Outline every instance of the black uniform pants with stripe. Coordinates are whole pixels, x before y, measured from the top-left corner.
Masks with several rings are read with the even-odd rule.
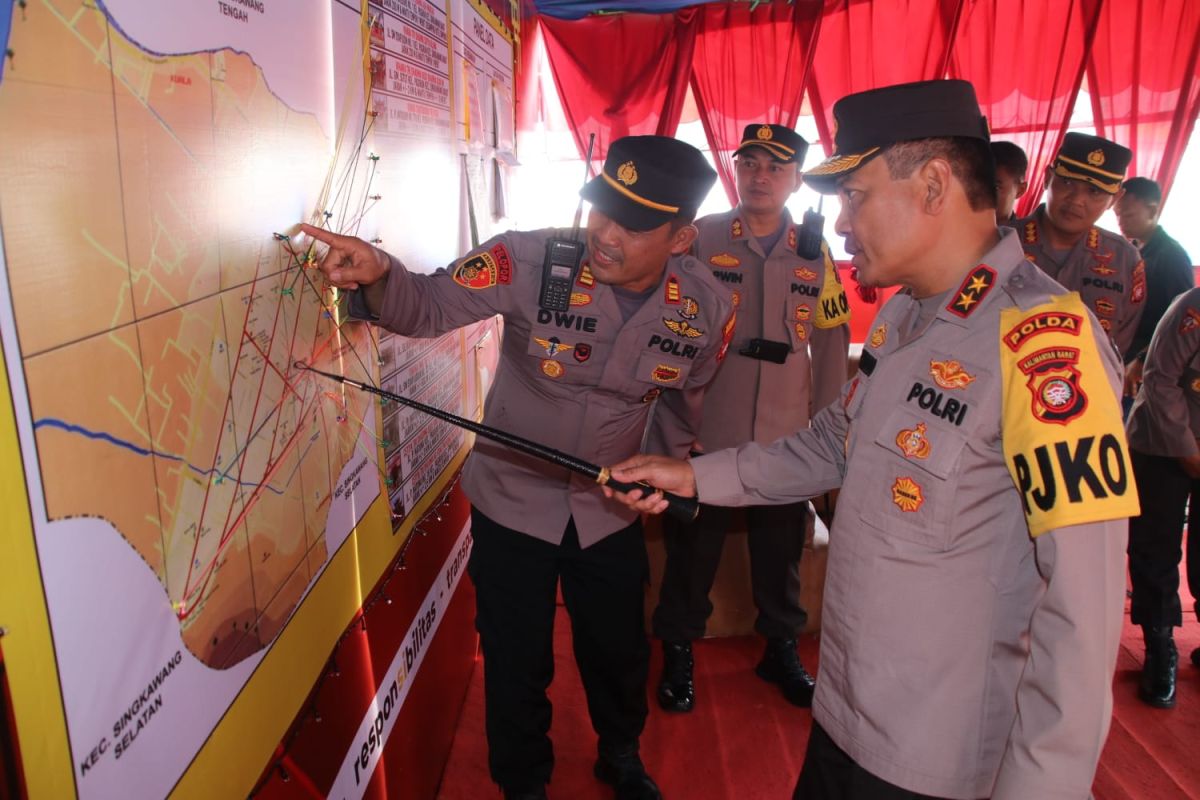
[[[931,796],[919,794],[887,782],[866,771],[835,743],[821,726],[814,721],[812,727],[803,765],[793,795],[793,800],[937,800]]]
[[[553,634],[559,580],[572,628],[574,652],[600,750],[621,749],[637,743],[648,713],[646,690],[650,649],[644,623],[644,594],[649,572],[641,520],[582,550],[573,520],[569,521],[561,545],[555,545],[502,526],[472,508],[473,547],[467,568],[476,590],[476,622],[484,658],[485,709],[490,771],[494,780],[505,788],[528,790],[548,783],[555,760],[549,734],[552,710],[546,691],[554,675]]]
[[[1174,458],[1155,456],[1133,450],[1131,456],[1141,507],[1141,515],[1130,520],[1128,551],[1132,589],[1131,622],[1137,625],[1159,627],[1182,625],[1182,613],[1179,595],[1179,575],[1185,519],[1187,527],[1187,569],[1188,585],[1193,597],[1200,597],[1200,482],[1189,477]]]
[[[719,564],[726,534],[739,514],[744,514],[748,535],[753,600],[758,611],[754,630],[769,638],[794,638],[804,627],[808,615],[800,604],[800,562],[803,551],[808,510],[806,502],[785,505],[730,508],[702,504],[696,520],[687,524],[664,515],[663,528],[667,559],[657,607],[652,622],[655,636],[665,641],[682,642],[703,638],[707,620],[713,609],[709,596]]]

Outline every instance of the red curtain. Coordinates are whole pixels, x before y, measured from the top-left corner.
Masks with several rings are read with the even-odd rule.
[[[1083,75],[1103,0],[974,0],[961,20],[949,67],[949,76],[973,82],[982,109],[989,121],[994,139],[1012,140],[1025,149],[1029,159],[1029,190],[1019,201],[1016,212],[1020,217],[1031,213],[1040,200],[1043,173],[1065,134]]]
[[[1149,177],[1158,181],[1166,194],[1172,183],[1200,109],[1200,75],[1196,69],[1200,49],[1200,4],[1193,0],[1108,0],[1101,12],[1088,70],[1088,82],[1097,134],[1130,147],[1135,156],[1127,175]]]
[[[958,20],[968,0],[832,0],[826,4],[826,14],[822,22],[808,92],[813,111],[826,153],[832,153],[832,105],[840,98],[848,94],[893,84],[943,77]]]
[[[757,121],[794,127],[800,111],[822,13],[823,0],[796,0],[790,3],[764,3],[756,7],[750,3],[712,3],[700,8],[692,66],[691,84],[699,113],[721,182],[732,206],[738,202],[731,156],[739,144],[744,127]]]
[[[678,125],[690,73],[698,13],[691,8],[670,15],[625,14],[570,21],[541,17],[547,55],[562,104],[582,157],[586,153],[589,133],[596,133],[596,147],[592,159],[603,159],[610,142],[625,135],[659,134],[672,137]]]

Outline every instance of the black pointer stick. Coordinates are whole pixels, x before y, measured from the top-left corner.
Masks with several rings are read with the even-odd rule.
[[[440,409],[346,377],[313,368],[297,360],[293,365],[298,370],[310,371],[336,381],[402,404],[517,450],[586,476],[617,491],[628,492],[634,489],[641,489],[645,497],[658,490],[643,482],[629,483],[613,479],[607,467],[600,467],[552,448],[498,429],[490,427]],[[684,497],[667,492],[661,492],[668,505],[667,512],[679,519],[689,522],[695,519],[698,513],[698,498]]]

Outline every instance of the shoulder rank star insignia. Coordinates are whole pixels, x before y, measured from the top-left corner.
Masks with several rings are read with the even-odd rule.
[[[945,307],[953,314],[964,319],[969,316],[990,291],[996,280],[996,272],[987,265],[980,265],[966,277],[956,293],[954,299]]]
[[[898,477],[892,487],[892,500],[896,506],[905,512],[915,512],[923,505],[924,499],[921,487],[910,477]]]
[[[947,360],[943,361],[930,361],[930,374],[939,386],[946,389],[957,389],[966,387],[975,380],[975,376],[970,374],[963,370],[961,364],[956,360]]]
[[[692,339],[700,337],[704,335],[704,331],[692,326],[685,320],[679,321],[668,318],[662,318],[666,327],[674,333],[679,336]]]
[[[927,428],[925,423],[921,422],[913,429],[901,429],[895,440],[897,445],[906,458],[927,459],[931,451],[931,444],[925,435]]]
[[[562,352],[568,352],[574,349],[574,345],[562,343],[557,337],[551,337],[548,339],[534,337],[535,342],[545,349],[546,353],[552,358]]]
[[[739,217],[732,220],[730,233],[733,238],[741,238],[743,235],[743,225]]]
[[[869,340],[870,346],[877,348],[881,347],[886,342],[888,330],[888,325],[885,323],[879,325],[872,333]]]
[[[1038,241],[1038,230],[1036,220],[1030,219],[1025,223],[1024,230],[1024,241],[1028,244],[1036,244]]]

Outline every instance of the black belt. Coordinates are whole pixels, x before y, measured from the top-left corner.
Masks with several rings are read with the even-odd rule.
[[[753,338],[740,350],[738,354],[748,357],[780,364],[784,364],[791,350],[789,343],[780,342],[758,338]]]

